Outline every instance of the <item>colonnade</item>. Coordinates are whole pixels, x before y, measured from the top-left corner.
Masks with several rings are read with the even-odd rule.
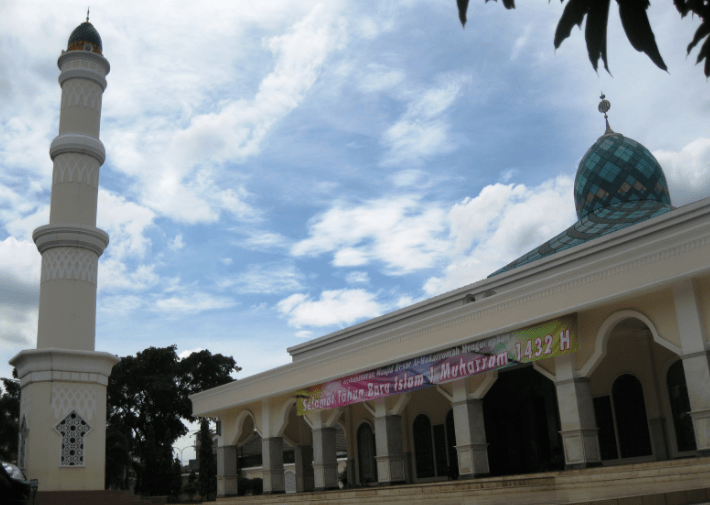
[[[576,362],[575,353],[555,357],[554,378],[560,424],[560,435],[564,452],[565,468],[576,469],[602,465],[602,460],[592,394],[590,388],[590,377],[595,368],[604,358],[604,352],[597,352],[582,367]],[[679,353],[683,362],[698,455],[710,455],[710,356],[707,348],[702,310],[692,280],[675,284],[672,289],[682,346]],[[484,418],[483,398],[496,380],[497,373],[493,370],[472,391],[466,379],[452,383],[450,390],[440,390],[450,403],[453,412],[459,480],[490,475],[488,448]],[[342,408],[307,414],[303,419],[310,429],[295,444],[297,492],[338,489],[338,476],[334,426],[344,412]],[[378,485],[390,485],[412,482],[411,465],[404,448],[403,414],[414,392],[368,402],[365,406],[374,419],[375,451]],[[268,400],[263,400],[261,413],[254,425],[262,436],[264,493],[284,493],[283,435],[296,399],[291,399],[280,410],[285,419],[275,423],[268,422],[274,411]],[[225,496],[237,494],[236,446],[227,445],[218,447],[218,495]],[[605,347],[610,331],[605,334],[599,333],[595,346]],[[659,447],[656,457],[667,458],[668,452]],[[357,428],[352,426],[347,436],[354,436]]]

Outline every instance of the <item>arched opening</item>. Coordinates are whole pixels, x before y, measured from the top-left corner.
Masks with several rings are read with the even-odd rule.
[[[612,387],[612,397],[617,431],[619,438],[619,451],[622,458],[648,456],[652,454],[652,449],[647,417],[641,382],[634,376],[630,374],[623,374],[615,380]]]
[[[419,414],[415,419],[413,425],[413,435],[416,475],[418,479],[428,478],[436,476],[432,438],[431,423],[428,417],[423,414]]]
[[[368,423],[362,423],[357,430],[357,447],[360,484],[365,485],[372,482],[377,482],[377,469],[375,459],[375,436],[372,429]]]
[[[677,449],[679,452],[688,451],[694,451],[697,449],[692,419],[689,414],[691,410],[682,360],[679,360],[669,367],[666,377],[667,387],[671,409]]]
[[[506,475],[522,473],[530,473],[555,469],[559,466],[559,456],[562,452],[562,441],[559,434],[560,424],[555,385],[531,366],[521,366],[508,371],[499,371],[498,378],[484,398],[483,404],[486,438],[489,443],[488,451],[490,475]]]

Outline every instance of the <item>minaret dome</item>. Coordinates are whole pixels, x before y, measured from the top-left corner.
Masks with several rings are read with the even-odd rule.
[[[92,24],[87,20],[75,28],[72,32],[68,40],[67,51],[74,51],[78,50],[94,52],[102,55],[102,41],[98,32]]]

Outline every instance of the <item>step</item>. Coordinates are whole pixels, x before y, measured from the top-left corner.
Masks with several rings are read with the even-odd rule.
[[[132,494],[127,491],[43,491],[39,490],[35,498],[35,505],[123,505],[127,504],[140,505],[148,505],[151,501],[142,501],[140,497]]]
[[[562,489],[572,487],[582,484],[588,485],[595,482],[602,482],[606,485],[626,485],[630,483],[661,482],[706,478],[710,479],[710,458],[691,458],[678,460],[640,463],[560,472],[556,482],[556,489]]]

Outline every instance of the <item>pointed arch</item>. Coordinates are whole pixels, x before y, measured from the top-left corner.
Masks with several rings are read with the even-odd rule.
[[[245,409],[240,411],[235,420],[234,425],[234,435],[228,445],[238,445],[240,439],[244,432],[245,422],[250,418],[253,430],[256,430],[261,437],[261,432],[256,422],[256,418],[250,410]]]
[[[595,339],[595,346],[594,351],[579,371],[579,375],[585,377],[590,377],[594,371],[606,355],[608,340],[616,326],[623,321],[627,319],[636,319],[642,322],[648,329],[654,341],[677,355],[681,355],[681,349],[676,346],[664,338],[660,336],[653,322],[646,315],[634,310],[622,310],[609,315],[600,326]]]

